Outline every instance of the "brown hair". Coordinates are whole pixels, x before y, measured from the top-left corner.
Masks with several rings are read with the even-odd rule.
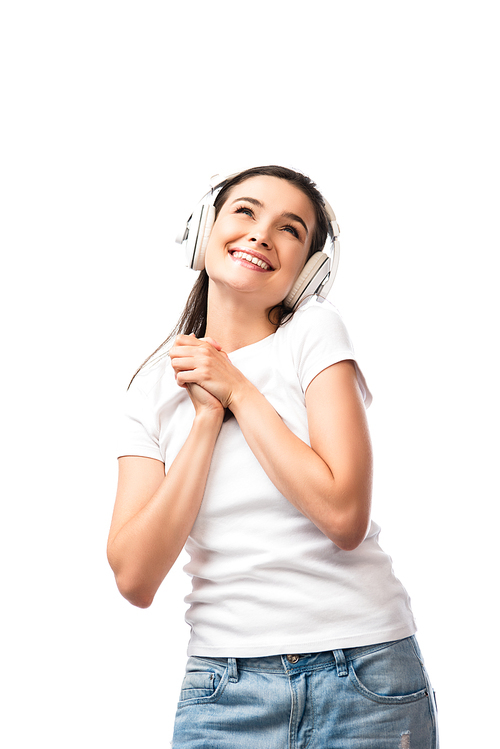
[[[233,187],[248,179],[258,176],[270,176],[285,180],[291,183],[303,192],[310,200],[314,208],[316,221],[310,248],[306,262],[314,253],[323,250],[328,234],[329,220],[325,208],[325,201],[312,180],[302,173],[283,167],[271,165],[251,168],[239,173],[227,181],[215,198],[214,204],[216,217],[227,199],[228,194]],[[180,334],[193,334],[198,338],[205,336],[207,321],[207,310],[209,278],[204,268],[200,273],[190,293],[183,311],[176,325],[166,340],[146,359],[133,376],[129,386],[138,373],[171,339]],[[269,320],[279,327],[292,318],[294,310],[282,302],[270,309],[268,314]]]

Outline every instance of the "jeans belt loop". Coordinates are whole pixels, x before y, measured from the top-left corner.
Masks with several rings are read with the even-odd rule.
[[[238,675],[237,662],[235,658],[228,658],[228,665],[229,681],[236,683],[238,680]]]
[[[335,658],[337,669],[337,677],[344,677],[348,675],[348,670],[346,661],[344,653],[342,649],[333,650],[333,654]]]

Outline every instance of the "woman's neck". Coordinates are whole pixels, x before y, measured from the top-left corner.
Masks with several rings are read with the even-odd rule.
[[[250,303],[254,300],[249,297],[248,304],[242,295],[221,295],[215,289],[208,296],[206,336],[215,339],[221,346],[223,351],[228,353],[260,341],[275,332],[277,326],[271,323],[266,310],[257,308]]]

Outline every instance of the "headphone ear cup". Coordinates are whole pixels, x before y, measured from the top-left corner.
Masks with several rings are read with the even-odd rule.
[[[307,295],[313,294],[320,290],[325,281],[330,271],[330,258],[323,252],[315,252],[307,262],[298,277],[294,285],[284,301],[286,306],[293,308]]]
[[[195,220],[193,243],[189,241],[191,237],[188,237],[188,243],[186,249],[188,266],[195,270],[202,270],[205,266],[205,254],[208,243],[215,219],[215,209],[213,205],[204,203],[201,207],[197,228]]]

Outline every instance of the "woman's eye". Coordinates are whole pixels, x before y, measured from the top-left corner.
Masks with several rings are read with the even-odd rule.
[[[235,213],[249,215],[249,216],[253,216],[253,210],[250,208],[246,206],[240,206],[236,208]]]
[[[288,225],[284,227],[285,231],[287,231],[291,233],[295,238],[299,239],[299,234],[297,230],[294,226],[290,225]]]

